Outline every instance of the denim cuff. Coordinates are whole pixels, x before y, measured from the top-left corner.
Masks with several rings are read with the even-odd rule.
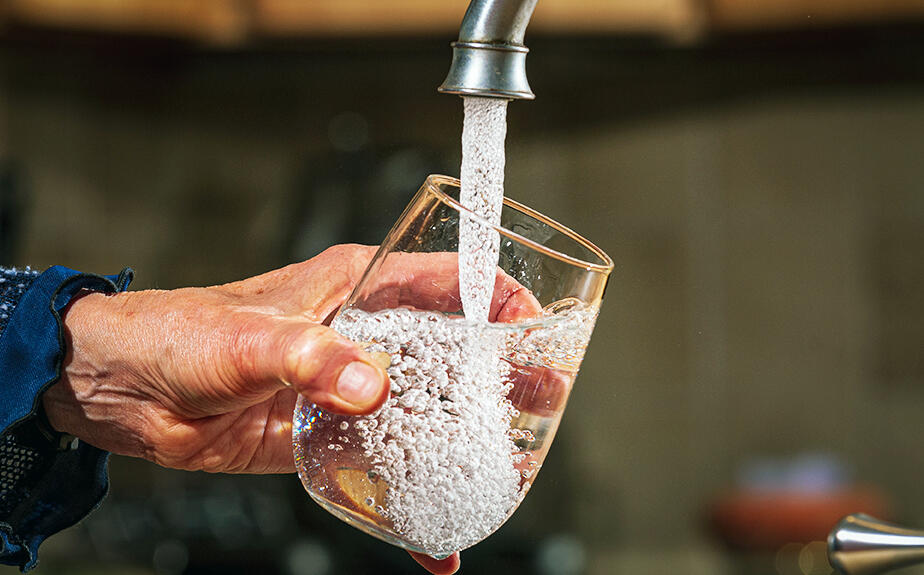
[[[55,266],[36,277],[17,304],[0,338],[0,488],[0,564],[19,565],[24,572],[35,566],[39,544],[49,536],[76,523],[96,507],[108,491],[108,453],[51,430],[41,408],[41,394],[58,380],[66,350],[61,313],[82,290],[109,293],[125,291],[134,274],[128,267],[116,276],[99,276]]]

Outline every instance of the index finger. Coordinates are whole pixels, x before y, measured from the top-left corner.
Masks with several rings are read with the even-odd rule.
[[[454,252],[433,252],[429,253],[391,253],[376,267],[370,270],[360,284],[360,299],[357,303],[361,309],[372,312],[384,309],[403,307],[449,313],[459,312],[462,308],[459,284],[458,255]],[[533,317],[541,313],[542,308],[539,302],[527,288],[498,268],[495,280],[489,320],[493,322],[512,323]]]

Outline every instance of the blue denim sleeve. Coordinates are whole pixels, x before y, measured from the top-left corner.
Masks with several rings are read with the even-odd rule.
[[[108,490],[108,453],[51,429],[41,407],[41,394],[58,379],[65,350],[61,313],[73,298],[84,290],[111,293],[125,291],[132,277],[132,271],[127,269],[117,276],[97,276],[55,266],[40,274],[0,269],[0,419],[0,563],[19,566],[24,573],[36,565],[38,546],[49,536],[76,523],[98,506]]]

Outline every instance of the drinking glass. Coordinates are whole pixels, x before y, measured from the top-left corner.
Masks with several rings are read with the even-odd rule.
[[[523,205],[505,197],[499,227],[460,206],[458,179],[430,175],[389,233],[331,326],[362,346],[387,368],[391,386],[390,397],[378,411],[368,416],[343,416],[326,412],[300,397],[294,413],[293,440],[298,475],[310,496],[335,516],[365,532],[400,547],[440,558],[475,544],[497,529],[513,513],[533,483],[553,440],[592,331],[613,262],[604,252],[570,229]],[[487,322],[465,317],[459,289],[459,230],[467,224],[500,249]]]

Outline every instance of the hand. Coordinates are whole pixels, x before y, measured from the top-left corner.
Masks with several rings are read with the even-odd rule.
[[[388,393],[387,377],[371,358],[356,345],[325,326],[349,295],[376,249],[362,246],[335,246],[311,260],[239,282],[207,288],[132,292],[114,295],[88,294],[74,301],[63,316],[67,351],[60,380],[42,396],[50,424],[104,450],[147,459],[166,467],[217,472],[264,473],[292,472],[291,419],[297,392],[329,411],[345,414],[370,413],[383,403]],[[447,311],[459,308],[456,261],[447,254],[414,254],[390,279],[392,303],[407,306],[440,296]],[[491,316],[494,321],[511,321],[537,313],[539,303],[521,286],[503,274],[496,287]],[[412,553],[419,563],[434,573],[452,573],[459,567],[458,554],[441,561]]]
[[[68,351],[59,382],[44,394],[44,406],[52,425],[104,450],[150,460],[165,467],[216,472],[267,473],[292,472],[291,419],[297,392],[328,410],[346,414],[373,412],[387,397],[386,375],[365,352],[323,324],[341,306],[374,252],[373,247],[337,246],[311,260],[239,282],[216,287],[133,292],[114,295],[88,294],[74,301],[63,316]]]

